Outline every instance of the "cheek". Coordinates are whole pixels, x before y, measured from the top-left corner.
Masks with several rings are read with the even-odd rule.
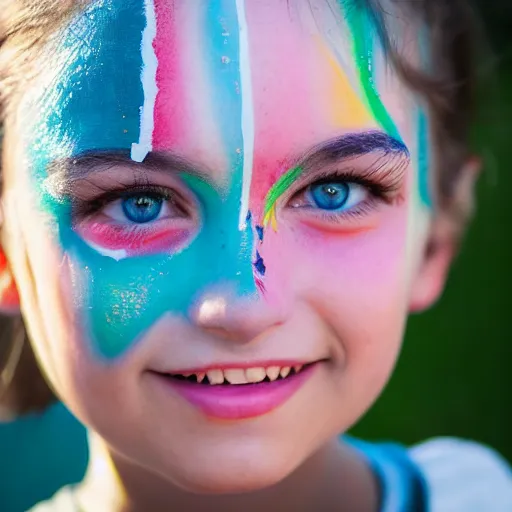
[[[377,228],[371,231],[349,235],[328,233],[301,226],[283,226],[278,233],[269,232],[262,247],[261,252],[267,266],[266,285],[273,294],[287,294],[286,301],[307,300],[330,328],[334,329],[348,360],[373,360],[378,373],[381,361],[392,361],[399,345],[406,315],[407,293],[407,272],[405,263],[407,240],[407,209],[404,205],[388,210]]]
[[[80,367],[84,348],[81,342],[81,315],[76,312],[74,305],[73,279],[69,260],[55,240],[41,215],[35,213],[22,216],[23,222],[20,226],[19,239],[25,241],[26,245],[21,250],[24,256],[18,258],[17,279],[23,306],[23,317],[31,336],[31,342],[46,376],[59,394],[69,389],[74,378],[75,369]]]

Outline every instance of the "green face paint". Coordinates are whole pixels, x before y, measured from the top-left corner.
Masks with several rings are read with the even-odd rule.
[[[364,93],[367,104],[374,117],[386,133],[398,140],[402,140],[394,122],[383,103],[377,90],[375,84],[373,72],[374,67],[373,62],[373,58],[374,46],[376,38],[376,26],[366,10],[359,6],[354,5],[352,1],[346,0],[340,0],[341,5],[352,35],[354,60],[357,67],[360,84]]]
[[[300,176],[303,171],[303,167],[297,167],[285,173],[274,185],[270,190],[265,200],[264,215],[264,227],[267,227],[269,223],[272,223],[273,227],[276,228],[275,212],[276,204],[278,200]]]
[[[376,22],[371,19],[367,11],[358,5],[354,5],[353,0],[340,0],[353,37],[353,49],[361,86],[364,92],[368,106],[374,117],[388,134],[400,141],[400,135],[396,126],[383,103],[376,88],[373,73],[373,50],[377,34]],[[428,175],[429,167],[429,151],[428,122],[426,113],[422,109],[417,118],[418,140],[418,180],[420,197],[424,204],[430,207],[431,202]],[[425,50],[426,46],[424,31],[419,46],[423,64],[427,58]]]

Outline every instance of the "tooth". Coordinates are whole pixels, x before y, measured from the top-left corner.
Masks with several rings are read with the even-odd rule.
[[[210,370],[206,374],[211,385],[218,385],[223,384],[224,380],[224,374],[222,370]]]
[[[245,384],[249,383],[248,382],[245,375],[245,371],[242,369],[230,369],[224,371],[224,376],[227,381],[231,384],[238,385]]]
[[[257,383],[261,382],[265,379],[267,374],[266,373],[264,368],[250,368],[245,371],[245,376],[247,381],[251,383]]]
[[[271,381],[275,381],[279,376],[281,371],[280,367],[269,367],[268,369],[267,367],[266,373],[268,377]]]
[[[290,367],[285,367],[281,368],[280,374],[282,378],[286,378],[290,373],[291,369]]]
[[[304,365],[297,365],[293,367],[295,368],[294,369],[296,373],[299,373],[302,369]]]
[[[206,376],[206,373],[199,373],[195,374],[197,379],[197,383],[202,383],[204,380]]]

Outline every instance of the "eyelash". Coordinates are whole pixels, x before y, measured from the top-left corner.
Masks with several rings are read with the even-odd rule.
[[[321,183],[337,182],[355,184],[366,188],[370,194],[370,198],[350,210],[328,212],[317,208],[315,214],[327,222],[341,222],[350,218],[355,219],[370,213],[379,201],[389,204],[394,203],[402,181],[393,170],[383,173],[370,170],[363,173],[359,170],[353,169],[346,169],[342,171],[334,171],[317,174],[314,180],[306,183],[297,191],[289,195],[283,202],[287,204],[295,197],[306,192],[308,188]],[[71,199],[74,217],[83,219],[96,213],[112,202],[139,195],[150,195],[159,197],[166,201],[172,201],[173,205],[184,213],[188,213],[180,193],[170,188],[150,184],[146,180],[134,179],[133,184],[121,185],[116,189],[109,190],[98,196],[91,199],[82,199],[75,197]]]
[[[165,187],[152,185],[145,183],[134,182],[133,184],[107,191],[99,196],[88,200],[74,198],[72,201],[74,214],[79,218],[83,218],[95,214],[109,204],[118,200],[127,199],[134,196],[141,195],[155,196],[161,198],[165,201],[171,201],[174,206],[186,213],[186,209],[183,207],[181,197],[178,192]]]

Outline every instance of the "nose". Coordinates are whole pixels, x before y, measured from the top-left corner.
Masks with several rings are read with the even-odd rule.
[[[271,304],[260,297],[254,296],[243,297],[231,291],[224,290],[205,294],[191,307],[190,318],[193,323],[203,330],[215,336],[238,343],[246,344],[256,340],[262,335],[284,323],[285,319],[285,313],[283,308],[276,304]]]

